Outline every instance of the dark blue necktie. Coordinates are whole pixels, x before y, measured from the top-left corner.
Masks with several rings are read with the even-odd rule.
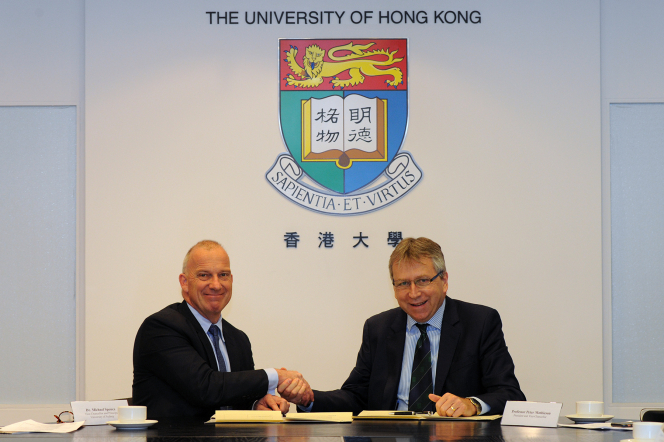
[[[219,371],[226,372],[227,370],[221,350],[219,345],[219,341],[221,337],[221,332],[218,326],[212,323],[208,331],[212,338],[213,347],[218,361]]]
[[[416,344],[416,348],[414,353],[409,398],[409,405],[408,409],[412,411],[433,411],[433,403],[428,397],[429,393],[433,393],[433,385],[430,344],[427,333],[427,328],[428,324],[418,324],[416,325],[420,331],[420,337]]]

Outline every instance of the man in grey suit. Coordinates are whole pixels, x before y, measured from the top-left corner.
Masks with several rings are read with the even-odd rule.
[[[279,410],[286,413],[289,406],[287,401],[272,394],[277,386],[285,394],[296,395],[307,403],[312,391],[299,372],[270,368],[255,371],[250,342],[246,334],[222,318],[222,311],[231,300],[233,278],[228,255],[218,242],[206,240],[198,243],[191,248],[185,257],[179,280],[184,301],[170,305],[147,318],[140,327],[136,337],[133,356],[134,366],[133,399],[135,405],[147,405],[149,418],[183,416],[195,416],[207,419],[218,409],[222,408]]]
[[[389,410],[436,411],[440,415],[459,417],[481,414],[501,414],[507,400],[525,400],[514,373],[514,364],[505,344],[500,317],[496,309],[447,298],[448,278],[443,254],[439,245],[427,238],[406,238],[396,247],[389,260],[390,275],[399,307],[369,318],[364,325],[363,337],[356,364],[341,389],[332,391],[313,391],[314,401],[306,407],[298,394],[281,393],[283,397],[297,404],[301,411],[336,411]]]

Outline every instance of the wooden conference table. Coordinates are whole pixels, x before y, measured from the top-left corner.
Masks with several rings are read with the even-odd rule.
[[[443,441],[478,441],[497,442],[501,441],[556,442],[618,442],[632,437],[631,431],[601,431],[566,428],[543,428],[500,426],[500,420],[485,422],[456,421],[438,422],[421,422],[355,421],[349,424],[323,423],[318,424],[304,423],[272,424],[204,424],[201,420],[181,419],[161,419],[158,424],[144,431],[118,430],[108,425],[84,427],[73,433],[61,434],[32,433],[28,434],[0,435],[0,440],[34,442],[38,440],[70,440],[95,442],[108,441],[128,442],[133,441],[169,442],[182,441],[190,442],[220,440],[224,442],[420,442]],[[560,423],[571,423],[565,418],[561,418]]]

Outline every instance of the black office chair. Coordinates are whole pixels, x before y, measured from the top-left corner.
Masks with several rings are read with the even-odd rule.
[[[646,422],[664,422],[664,408],[647,408],[641,410],[641,421]]]

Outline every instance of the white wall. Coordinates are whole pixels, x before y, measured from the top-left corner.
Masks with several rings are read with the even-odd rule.
[[[227,245],[235,277],[235,297],[223,315],[250,335],[257,366],[286,366],[302,371],[316,389],[338,388],[353,367],[365,318],[395,305],[385,268],[391,248],[384,243],[388,231],[400,230],[407,236],[429,236],[442,244],[450,272],[450,296],[495,307],[501,312],[507,341],[528,399],[564,402],[567,413],[576,399],[601,399],[601,282],[599,2],[478,2],[472,6],[482,12],[482,25],[433,25],[226,26],[208,25],[206,10],[274,10],[269,2],[211,3],[115,1],[86,3],[86,399],[122,397],[131,395],[131,351],[136,330],[145,317],[180,298],[177,276],[184,251],[199,239],[211,237]],[[278,154],[285,152],[278,126],[277,38],[282,37],[348,37],[409,37],[410,52],[410,124],[404,146],[423,169],[424,179],[412,193],[384,210],[346,219],[311,213],[283,199],[263,179]],[[317,249],[320,231],[334,231],[338,242],[332,250]],[[283,234],[296,229],[303,239],[297,250],[285,249]],[[370,237],[370,249],[352,249],[353,237],[361,231]],[[404,8],[401,2],[366,3],[366,9],[389,10]],[[334,10],[357,10],[355,2],[338,2]],[[467,2],[449,2],[445,8],[467,10]],[[285,2],[278,10],[298,10],[297,2]],[[586,337],[585,346],[572,345],[579,333]],[[431,1],[420,8],[432,11],[439,6]]]
[[[60,0],[56,2],[45,0],[7,0],[2,2],[0,18],[0,37],[4,43],[0,47],[0,56],[3,62],[0,68],[0,101],[1,105],[54,104],[79,104],[83,89],[84,5],[82,0]]]
[[[0,6],[0,60],[0,106],[76,106],[77,127],[76,138],[78,159],[83,160],[82,150],[84,83],[83,67],[84,45],[84,2],[80,0],[60,0],[56,2],[45,0],[5,0]],[[69,388],[61,400],[62,404],[32,404],[34,396],[18,404],[8,400],[12,395],[5,391],[0,392],[0,426],[21,419],[31,418],[43,421],[53,420],[52,415],[67,408],[70,392]],[[48,345],[48,338],[35,326],[34,335],[24,334],[20,336],[3,336],[5,344],[0,343],[0,349],[16,370],[25,370],[20,366],[26,358],[23,353],[41,345]],[[35,297],[43,296],[47,298],[53,294],[48,290],[37,290],[38,284],[25,284],[44,270],[34,261],[28,263],[23,259],[14,278],[22,281],[22,292],[8,292],[9,284],[3,284],[5,290],[0,296],[7,298],[20,295],[27,305],[38,302]],[[83,193],[82,164],[79,160],[75,165],[77,169],[76,198],[77,220],[77,250],[80,257],[84,243],[82,215]],[[76,275],[61,275],[65,279],[76,278],[76,309],[82,313],[83,288],[81,284],[83,269],[79,260]],[[48,360],[40,369],[34,366],[30,370],[40,371],[46,377],[50,376]],[[76,323],[77,343],[83,342],[82,324]],[[76,391],[80,391],[83,370],[81,366],[77,373]],[[69,350],[68,355],[69,370],[74,371],[79,366],[74,364]],[[39,324],[41,319],[26,315],[23,320]],[[53,402],[51,394],[43,394],[41,402]],[[22,388],[28,390],[29,386],[13,385],[12,390]],[[77,360],[81,362],[80,349],[77,344]],[[15,205],[2,210],[16,210]],[[18,311],[8,312],[4,313],[18,315]],[[60,315],[55,311],[50,311],[50,315]],[[21,350],[16,353],[17,343]],[[52,318],[57,322],[63,318]],[[74,339],[70,334],[66,339]],[[70,388],[70,381],[65,380]]]
[[[394,306],[385,264],[392,249],[383,241],[389,231],[399,230],[408,236],[429,236],[443,245],[450,272],[450,297],[491,305],[501,311],[507,340],[524,391],[530,400],[564,401],[563,414],[572,412],[575,399],[602,399],[602,268],[600,164],[600,1],[533,2],[525,1],[477,2],[471,7],[482,11],[482,25],[369,25],[229,27],[207,25],[205,10],[275,10],[270,2],[139,2],[5,2],[2,7],[15,15],[0,14],[14,43],[6,47],[1,96],[16,102],[57,102],[83,99],[82,48],[85,43],[85,156],[78,154],[85,168],[85,253],[86,283],[78,292],[85,295],[85,395],[82,399],[107,399],[131,395],[131,351],[136,330],[145,316],[180,298],[177,277],[185,249],[198,240],[209,236],[225,244],[232,258],[236,295],[223,315],[250,335],[258,367],[285,365],[302,371],[316,389],[337,388],[352,368],[359,344],[362,324],[368,316]],[[270,188],[263,176],[278,154],[286,152],[279,133],[276,46],[278,37],[408,37],[410,46],[410,125],[404,146],[424,170],[423,182],[410,194],[394,205],[369,215],[347,218],[318,215],[293,205]],[[318,250],[318,231],[333,231],[339,240],[332,250]],[[283,233],[296,229],[304,239],[297,250],[284,248]],[[402,10],[401,2],[363,3],[361,9]],[[351,249],[359,230],[370,236],[370,249]],[[358,10],[356,2],[338,2],[334,10]],[[447,2],[445,9],[469,9],[467,2]],[[608,32],[624,32],[615,25],[603,30],[603,52]],[[279,10],[301,9],[295,2],[279,4]],[[619,70],[602,52],[605,70]],[[50,10],[58,17],[47,25],[42,22]],[[417,6],[430,11],[441,7],[432,2]],[[578,333],[585,337],[583,346],[576,345]],[[602,18],[607,16],[606,2],[602,2]]]
[[[664,51],[660,43],[664,37],[664,32],[658,19],[664,12],[664,5],[656,1],[623,2],[615,0],[604,0],[602,4],[601,15],[602,29],[601,65],[602,73],[602,192],[603,277],[604,345],[603,350],[604,366],[604,396],[607,403],[613,403],[612,385],[614,382],[612,364],[613,355],[612,324],[611,261],[611,215],[610,168],[611,155],[610,132],[610,107],[612,103],[633,103],[664,102],[664,80],[660,74],[664,68]],[[635,417],[644,406],[661,404],[630,403],[632,404],[613,404],[607,410],[619,417]],[[638,137],[627,142],[640,142],[642,138]],[[646,373],[651,368],[647,366],[642,368]],[[661,189],[652,189],[655,194]]]

